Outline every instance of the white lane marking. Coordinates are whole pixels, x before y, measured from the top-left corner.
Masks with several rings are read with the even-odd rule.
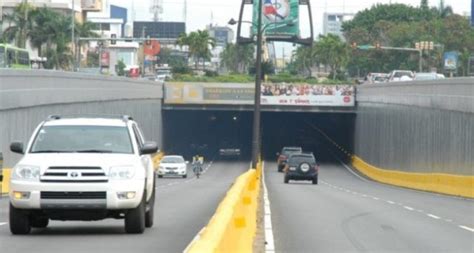
[[[376,197],[372,197],[372,199],[376,200],[380,200],[380,199]]]
[[[471,232],[474,232],[474,228],[466,227],[468,226],[459,225],[460,228]]]
[[[4,222],[0,222],[0,226],[6,225],[8,223]]]
[[[202,228],[196,235],[193,239],[188,245],[183,252],[183,253],[187,253],[189,250],[191,246],[192,245],[198,240],[199,240],[201,235],[204,230],[205,230],[206,226]]]
[[[264,207],[265,219],[264,217],[265,239],[265,252],[270,253],[276,252],[275,251],[274,237],[271,219],[271,210],[270,205],[271,205],[270,201],[268,197],[268,191],[265,178],[265,162],[262,162],[262,178],[263,182],[264,200],[265,203]]]
[[[450,223],[454,221],[450,219],[445,219],[445,221]]]
[[[431,214],[428,214],[426,215],[434,219],[441,219],[441,218],[435,215]]]
[[[408,206],[404,206],[405,209],[412,211],[414,211],[414,208]]]
[[[389,203],[388,204],[394,205],[396,203],[394,202],[389,200],[385,202]]]
[[[361,176],[355,172],[346,164],[341,160],[333,154],[331,153],[335,159],[336,158],[350,173],[351,173],[360,179],[366,182],[372,182],[370,181],[365,178]]]

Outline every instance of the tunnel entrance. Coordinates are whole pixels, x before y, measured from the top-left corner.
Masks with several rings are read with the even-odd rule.
[[[164,150],[169,154],[182,154],[188,159],[194,155],[198,154],[219,159],[218,152],[220,148],[236,147],[242,150],[240,159],[250,160],[251,150],[253,111],[216,111],[178,110],[164,110],[163,115],[163,123],[164,129],[163,136]],[[310,113],[288,112],[262,112],[262,154],[266,160],[276,160],[276,154],[285,146],[301,146],[305,151],[314,153],[318,160],[326,162],[331,162],[335,160],[333,155],[336,150],[332,142],[321,133],[325,133],[334,141],[349,151],[353,150],[355,114],[351,113]]]

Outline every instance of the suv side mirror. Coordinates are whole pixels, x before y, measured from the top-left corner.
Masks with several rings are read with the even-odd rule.
[[[145,142],[143,146],[140,150],[140,153],[143,155],[149,154],[153,154],[157,152],[158,150],[158,146],[156,142]]]
[[[10,149],[11,151],[18,154],[24,154],[24,146],[22,142],[13,142],[12,144],[11,142]]]

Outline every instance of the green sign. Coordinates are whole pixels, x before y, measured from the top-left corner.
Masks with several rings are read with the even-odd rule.
[[[262,28],[266,37],[271,39],[272,36],[287,36],[291,37],[295,36],[299,36],[299,0],[262,0]],[[255,36],[257,33],[258,11],[258,4],[259,0],[254,0],[253,13],[253,26],[252,31]]]

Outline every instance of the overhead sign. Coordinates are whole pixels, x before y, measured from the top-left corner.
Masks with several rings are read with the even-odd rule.
[[[353,107],[355,104],[354,87],[349,85],[314,85],[302,84],[296,85],[264,84],[262,90],[261,101],[262,105],[277,106],[320,106],[343,107]],[[215,105],[253,105],[254,99],[254,84],[225,84],[225,85],[214,83],[167,83],[165,86],[165,104],[192,104]]]
[[[452,51],[450,52],[446,52],[444,55],[444,69],[452,71],[457,70],[458,62],[458,52]]]
[[[299,0],[263,0],[262,13],[262,29],[264,29],[264,34],[270,41],[272,37],[281,37],[283,36],[288,37],[299,36]],[[258,10],[258,1],[253,1],[253,34],[257,34]]]

